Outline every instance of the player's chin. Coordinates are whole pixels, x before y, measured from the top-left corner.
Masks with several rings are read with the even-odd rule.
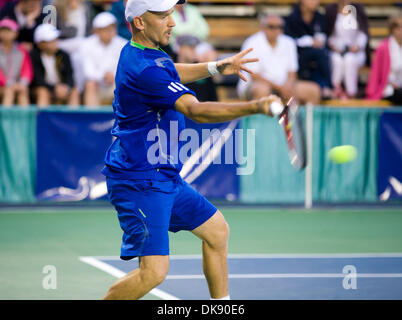
[[[162,39],[160,43],[161,46],[165,46],[169,45],[170,39],[170,35],[165,35]]]

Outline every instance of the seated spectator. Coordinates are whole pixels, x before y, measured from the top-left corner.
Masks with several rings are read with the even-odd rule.
[[[402,105],[402,14],[390,18],[389,23],[389,28],[390,36],[381,42],[375,52],[368,84],[366,90],[367,98],[374,100],[386,99],[391,101],[394,105]]]
[[[128,41],[117,35],[116,24],[116,18],[110,12],[104,12],[97,15],[93,22],[94,34],[85,40],[80,51],[84,74],[86,81],[84,97],[84,104],[87,106],[98,106],[102,104],[111,104],[114,98],[115,81],[114,80],[121,49]]]
[[[56,7],[58,16],[57,21],[58,29],[61,31],[59,43],[59,48],[63,50],[69,54],[74,73],[74,80],[76,88],[80,91],[80,95],[84,92],[85,80],[83,73],[83,67],[81,63],[80,53],[79,52],[85,37],[90,36],[92,32],[92,28],[93,10],[91,2],[80,0],[55,0],[54,4]]]
[[[188,47],[184,49],[187,52],[183,53],[181,51],[180,38],[184,36],[185,37],[191,36],[197,38],[199,42],[195,47],[193,51],[194,61],[203,62],[213,61],[217,60],[217,54],[214,48],[206,41],[209,34],[209,25],[199,11],[196,6],[187,3],[185,4],[179,4],[175,6],[175,10],[172,15],[172,17],[177,25],[172,29],[171,44],[173,49],[178,55],[178,61],[180,61],[181,54],[188,54]]]
[[[2,96],[2,105],[6,107],[14,105],[16,100],[18,105],[25,106],[29,105],[29,85],[32,79],[33,71],[29,53],[15,42],[18,36],[18,26],[16,22],[10,19],[4,19],[0,21],[0,96]]]
[[[84,38],[90,35],[92,30],[92,8],[90,3],[83,0],[55,0],[53,4],[54,4],[57,10],[57,27],[60,31],[60,39]]]
[[[121,50],[127,41],[117,35],[116,24],[116,19],[111,13],[103,12],[96,16],[93,23],[94,34],[85,40],[80,51],[84,75],[86,80],[84,99],[84,104],[88,106],[98,106],[102,104],[111,104],[114,97],[114,78],[117,67],[118,60]]]
[[[94,9],[95,15],[98,15],[99,13],[106,12],[110,9],[111,4],[119,0],[90,0]]]
[[[125,6],[127,2],[127,0],[118,0],[113,3],[112,4],[109,12],[113,14],[116,18],[117,22],[117,31],[119,36],[125,39],[130,40],[132,36],[129,24],[126,20],[125,17]]]
[[[334,96],[337,98],[353,98],[357,95],[358,89],[358,71],[366,63],[366,51],[368,48],[368,18],[362,5],[357,3],[353,3],[349,0],[338,0],[338,3],[328,5],[326,8],[326,16],[328,24],[328,36],[329,34],[328,44],[331,51],[332,83],[334,87]],[[355,8],[356,12],[348,12],[347,6],[351,5]],[[345,93],[342,87],[343,82],[346,91]]]
[[[15,2],[18,0],[0,0],[0,11],[7,3],[11,2]]]
[[[332,89],[331,75],[328,54],[326,47],[326,40],[327,26],[325,17],[318,12],[319,0],[300,0],[300,2],[294,6],[292,13],[286,19],[285,33],[295,39],[298,47],[299,63],[299,77],[304,80],[310,80],[319,84],[322,89],[322,98],[332,98]]]
[[[31,52],[31,56],[34,69],[34,76],[32,86],[38,107],[46,107],[52,104],[66,104],[72,106],[79,106],[79,95],[77,89],[74,87],[73,72],[70,59],[68,54],[58,48],[58,39],[60,32],[52,24],[42,24],[35,29],[34,40],[37,47]]]
[[[195,92],[199,101],[217,101],[218,99],[215,83],[214,83],[212,77],[207,77],[209,78],[202,79],[192,83],[187,83],[186,86],[191,90]],[[198,62],[194,56],[194,52],[195,48],[199,42],[198,38],[191,36],[182,36],[179,41],[181,53],[178,60],[179,63],[193,63]]]
[[[47,15],[42,12],[43,8],[43,0],[21,0],[17,2],[10,2],[6,4],[0,12],[0,20],[6,17],[13,20],[17,22],[19,26],[19,35],[17,40],[27,51],[31,51],[33,47],[34,41],[34,32],[37,26],[43,23],[46,16]]]
[[[250,58],[259,58],[258,62],[252,63],[247,67],[254,72],[253,76],[245,72],[244,75],[248,81],[247,82],[240,80],[237,87],[239,96],[246,99],[257,99],[274,93],[286,100],[293,96],[303,103],[310,102],[314,104],[319,104],[320,100],[320,87],[315,83],[311,81],[297,80],[298,62],[296,45],[294,40],[288,36],[283,35],[284,22],[281,17],[273,15],[268,15],[261,18],[261,26],[262,30],[246,39],[241,50],[245,50],[251,48],[255,49],[247,55]]]

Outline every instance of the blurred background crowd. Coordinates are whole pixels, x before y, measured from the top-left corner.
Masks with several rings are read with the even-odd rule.
[[[254,48],[249,57],[259,57],[259,62],[248,66],[254,71],[254,75],[247,75],[247,82],[216,77],[189,84],[201,101],[219,100],[217,86],[226,82],[234,85],[237,99],[252,99],[273,93],[280,95],[284,100],[294,95],[303,103],[320,104],[323,100],[334,99],[346,100],[358,98],[376,100],[386,100],[395,105],[402,105],[402,16],[400,6],[395,2],[394,9],[387,22],[387,33],[374,49],[370,44],[370,23],[363,4],[342,0],[321,4],[319,0],[295,0],[292,9],[286,16],[271,11],[257,12],[258,29],[243,40],[238,49]],[[124,16],[125,0],[106,1],[62,0],[0,0],[0,102],[2,107],[36,105],[41,108],[53,105],[82,106],[91,107],[103,105],[110,106],[113,100],[114,78],[121,49],[131,38],[130,26],[126,22]],[[173,17],[176,23],[169,46],[164,49],[175,62],[188,63],[212,61],[223,58],[228,54],[216,49],[216,45],[209,41],[212,28],[198,8],[214,2],[191,2],[184,5],[177,5]],[[363,67],[369,70],[366,83],[362,85],[359,75]],[[253,1],[244,1],[245,5],[254,6]],[[235,34],[240,25],[230,27]]]

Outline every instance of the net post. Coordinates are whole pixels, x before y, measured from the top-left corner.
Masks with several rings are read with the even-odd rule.
[[[314,106],[310,103],[306,103],[306,119],[305,123],[306,131],[306,136],[307,162],[305,172],[305,205],[304,205],[306,209],[311,209],[313,205],[312,196],[312,187],[313,161],[313,108]]]

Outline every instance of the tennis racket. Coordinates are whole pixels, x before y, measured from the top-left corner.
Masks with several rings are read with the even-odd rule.
[[[288,152],[291,164],[295,167],[296,170],[301,170],[305,168],[306,164],[306,149],[305,136],[299,111],[299,106],[297,102],[294,98],[291,98],[285,106],[282,112],[279,116],[278,119],[279,124],[282,126],[284,130],[288,148]]]

